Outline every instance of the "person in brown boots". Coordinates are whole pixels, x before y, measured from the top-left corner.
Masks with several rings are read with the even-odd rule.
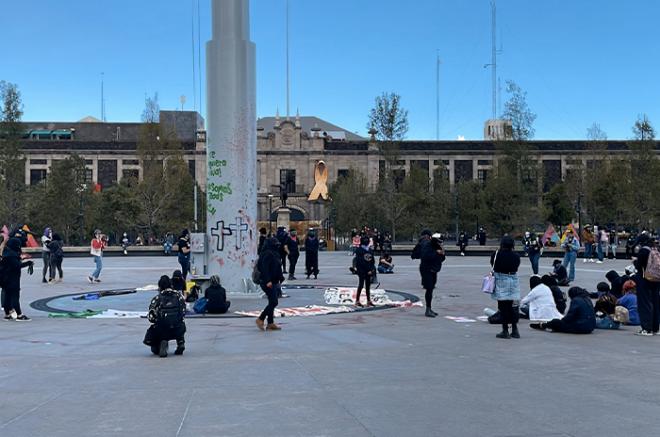
[[[258,260],[258,269],[260,273],[260,286],[268,298],[268,304],[256,321],[256,324],[260,330],[282,330],[279,326],[274,323],[274,311],[278,304],[278,296],[281,295],[281,285],[284,280],[281,258],[279,254],[279,248],[280,244],[277,238],[273,237],[266,240]],[[265,325],[267,319],[267,325]]]

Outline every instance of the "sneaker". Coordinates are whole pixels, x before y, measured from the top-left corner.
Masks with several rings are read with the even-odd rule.
[[[159,357],[163,358],[167,357],[168,353],[168,342],[167,340],[163,340],[160,342],[159,353]]]
[[[603,264],[603,261],[600,261],[600,260],[595,263],[599,264]]]
[[[178,356],[183,355],[183,354],[185,350],[185,344],[183,343],[178,343],[175,351],[174,354]]]
[[[42,283],[46,283],[49,282],[45,279],[47,278],[42,278]]]
[[[373,302],[369,301],[366,306],[369,307],[375,307],[375,303],[374,305]]]
[[[274,323],[271,323],[267,325],[266,329],[269,330],[274,331],[278,331],[282,329],[281,327]]]
[[[587,259],[585,259],[587,258],[583,259],[583,263],[587,263]]]
[[[53,277],[52,279],[50,279],[47,281],[49,285],[52,285],[56,283],[56,281]]]
[[[642,329],[635,333],[635,335],[642,336],[653,336],[653,333],[645,330],[643,329]]]
[[[87,278],[89,283],[94,283],[94,278],[92,276],[88,276]]]
[[[11,315],[5,315],[4,318],[5,321],[12,321],[14,320]]]
[[[355,305],[356,307],[360,307],[360,308],[364,307],[362,303],[358,302],[356,302]]]
[[[94,279],[94,283],[101,283],[101,280],[97,278],[98,279]]]
[[[21,315],[16,318],[16,321],[31,321],[31,319],[25,315]]]

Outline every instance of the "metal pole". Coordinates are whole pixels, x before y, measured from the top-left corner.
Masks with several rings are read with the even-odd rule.
[[[194,190],[194,226],[195,232],[198,232],[198,191],[196,178],[195,177]]]
[[[436,140],[439,140],[440,120],[440,66],[441,62],[439,54],[439,50],[438,49],[437,58],[436,84]]]
[[[495,119],[497,118],[497,59],[496,36],[496,0],[491,0],[492,14],[492,80],[492,118]]]
[[[269,235],[272,236],[272,204],[273,196],[272,194],[268,196],[269,198]]]
[[[290,117],[290,47],[289,49],[290,43],[289,37],[290,33],[290,19],[289,15],[290,7],[289,0],[287,0],[286,3],[286,82],[287,104],[287,121]]]

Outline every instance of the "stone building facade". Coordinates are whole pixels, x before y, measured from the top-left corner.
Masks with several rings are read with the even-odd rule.
[[[363,172],[372,188],[376,187],[384,160],[374,139],[364,138],[316,117],[297,117],[285,119],[276,116],[258,119],[258,181],[257,179],[259,221],[266,223],[271,216],[274,222],[282,189],[288,193],[288,206],[291,210],[291,220],[321,223],[328,218],[328,206],[326,201],[309,201],[308,196],[316,184],[315,169],[320,160],[324,162],[328,170],[327,186],[354,168]],[[35,184],[47,177],[50,166],[56,161],[76,152],[87,161],[88,181],[107,187],[128,176],[141,177],[142,172],[136,152],[140,123],[103,123],[91,118],[75,123],[28,123],[23,148],[26,154],[26,183]],[[447,178],[451,185],[464,180],[485,181],[492,173],[497,161],[496,143],[490,140],[477,141],[403,141],[399,143],[400,159],[395,168],[402,177],[414,167],[427,171],[431,181],[438,177]],[[582,168],[601,156],[593,156],[586,141],[533,141],[543,172],[544,189],[547,190],[577,168]],[[161,122],[175,126],[191,173],[204,190],[206,180],[206,137],[203,118],[195,112],[173,111],[161,111]],[[628,153],[627,143],[623,141],[607,141],[607,153],[611,156],[621,156]],[[660,142],[656,147],[660,153]]]

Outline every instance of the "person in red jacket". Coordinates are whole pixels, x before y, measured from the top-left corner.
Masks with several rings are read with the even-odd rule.
[[[97,229],[94,233],[96,237],[92,240],[91,245],[90,253],[94,258],[96,268],[92,274],[88,278],[89,283],[97,283],[101,282],[99,278],[103,266],[102,261],[103,251],[107,245],[107,237],[103,235],[101,231]]]

